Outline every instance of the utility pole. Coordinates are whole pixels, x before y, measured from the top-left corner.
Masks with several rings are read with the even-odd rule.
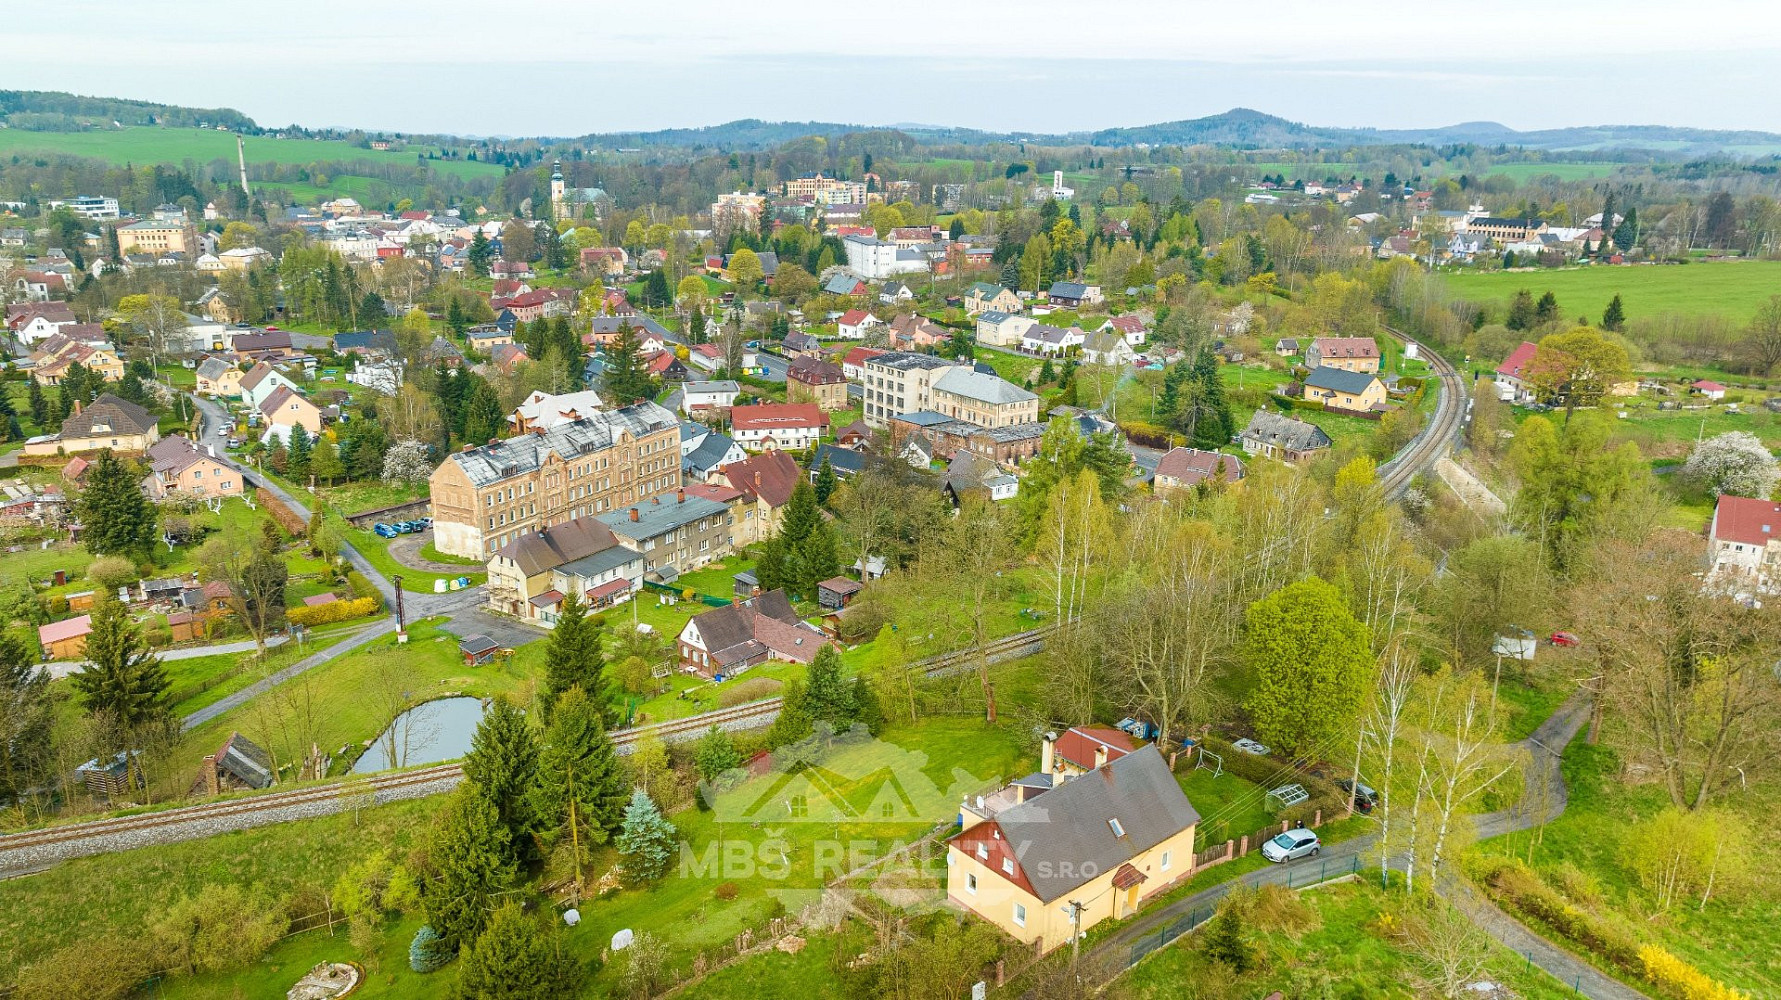
[[[1069,904],[1071,909],[1072,943],[1072,953],[1071,962],[1074,975],[1079,957],[1081,935],[1080,926],[1083,904],[1076,900],[1071,900]]]
[[[399,644],[405,643],[407,639],[405,621],[402,582],[402,576],[392,576],[394,587],[397,619],[398,623],[397,640]]]

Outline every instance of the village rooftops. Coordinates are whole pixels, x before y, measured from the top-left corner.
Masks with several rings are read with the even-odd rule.
[[[1371,373],[1355,372],[1328,366],[1320,366],[1310,371],[1305,384],[1310,387],[1354,395],[1363,394],[1376,379]]]
[[[964,368],[957,368],[941,376],[933,385],[933,389],[992,405],[1012,404],[1034,400],[1038,398],[1034,393],[1011,383],[995,375],[988,375]]]
[[[727,505],[697,496],[688,496],[681,492],[664,496],[659,495],[646,502],[641,502],[610,512],[597,515],[597,519],[623,538],[639,541],[655,538],[662,534],[707,517],[724,517],[728,511]]]
[[[958,366],[958,362],[929,355],[911,352],[891,351],[866,359],[868,365],[885,367],[901,371],[920,369],[931,370]]]
[[[612,531],[599,521],[589,518],[576,518],[540,531],[524,533],[500,549],[495,557],[513,562],[523,575],[530,577],[617,546],[618,542]]]

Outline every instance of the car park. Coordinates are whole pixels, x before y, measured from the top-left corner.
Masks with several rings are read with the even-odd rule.
[[[1345,793],[1353,794],[1355,810],[1364,815],[1370,814],[1378,805],[1379,797],[1375,790],[1364,784],[1356,784],[1350,779],[1345,778],[1336,780],[1335,784]]]
[[[1257,756],[1267,756],[1270,752],[1270,748],[1252,739],[1245,738],[1234,741],[1233,745],[1235,749]]]
[[[1313,831],[1306,829],[1296,829],[1286,831],[1269,840],[1262,845],[1261,852],[1268,861],[1282,863],[1299,858],[1316,856],[1320,851],[1321,847],[1319,839]]]

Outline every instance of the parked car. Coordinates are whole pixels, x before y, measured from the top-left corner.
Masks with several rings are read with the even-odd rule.
[[[433,524],[433,517],[427,516],[422,518],[417,522],[423,526],[423,529],[430,529]]]
[[[1267,746],[1249,738],[1244,738],[1234,741],[1233,746],[1239,750],[1257,756],[1267,756],[1271,751]]]
[[[394,538],[400,533],[397,528],[389,524],[379,522],[375,524],[373,529],[374,533],[380,537],[387,538]]]
[[[1338,779],[1335,783],[1343,792],[1353,794],[1356,810],[1364,815],[1370,814],[1377,805],[1379,800],[1378,792],[1364,784],[1356,786],[1349,778]]]
[[[1574,647],[1580,645],[1580,639],[1573,633],[1565,631],[1552,633],[1549,640],[1552,645],[1567,647]]]
[[[1282,863],[1299,858],[1315,856],[1320,852],[1321,847],[1319,839],[1313,831],[1305,829],[1297,829],[1284,832],[1262,844],[1261,852],[1268,861]]]

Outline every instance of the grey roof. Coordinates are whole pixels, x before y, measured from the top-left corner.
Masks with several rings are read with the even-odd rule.
[[[1333,442],[1322,429],[1308,422],[1294,419],[1270,410],[1258,409],[1240,436],[1244,439],[1267,443],[1293,451],[1306,451],[1330,447]]]
[[[1126,346],[1124,338],[1120,333],[1114,330],[1087,333],[1083,347],[1085,351],[1100,354],[1111,354]]]
[[[559,572],[577,577],[591,578],[634,562],[639,562],[643,559],[641,554],[633,550],[615,545],[590,555],[568,562],[557,568]]]
[[[719,433],[711,432],[690,452],[683,459],[683,467],[696,473],[701,479],[721,462],[734,446],[733,439]]]
[[[994,819],[1006,840],[1020,850],[1018,866],[1043,903],[1053,902],[1100,874],[1111,870],[1200,822],[1200,815],[1185,796],[1155,745],[1148,745],[997,814]],[[1116,834],[1109,820],[1117,820],[1125,835]]]
[[[830,294],[851,294],[854,288],[861,283],[861,279],[847,272],[842,272],[834,275],[824,284],[823,291]]]
[[[91,437],[95,424],[108,426],[113,434],[141,434],[157,426],[157,419],[142,407],[107,392],[101,394],[80,412],[71,415],[62,422],[61,433],[66,438]]]
[[[1060,298],[1080,299],[1087,294],[1087,286],[1081,283],[1060,281],[1053,283],[1049,290],[1048,295],[1055,298]]]
[[[354,331],[335,333],[334,338],[334,346],[337,351],[344,351],[356,349],[369,350],[377,350],[392,354],[396,352],[396,342],[393,332],[385,330],[372,330],[370,331]]]
[[[993,441],[1000,443],[1010,443],[1023,440],[1043,438],[1046,428],[1044,423],[1035,421],[1013,424],[995,428],[980,429],[979,433],[985,434]]]
[[[942,375],[933,385],[933,389],[994,405],[1013,404],[1036,400],[1037,395],[994,375],[985,375],[970,369],[956,368]]]
[[[672,494],[595,516],[616,534],[628,539],[641,540],[652,538],[706,517],[727,515],[728,508],[725,504],[699,496],[687,496],[683,498]],[[638,520],[632,521],[629,514],[634,510],[638,515]]]
[[[822,462],[827,459],[836,475],[843,478],[863,471],[868,456],[862,452],[832,444],[821,444],[812,458],[810,468],[812,474],[821,469]]]
[[[1000,324],[1010,318],[1011,314],[997,310],[989,310],[980,314],[978,318],[979,322],[994,325]]]
[[[237,733],[232,733],[217,755],[215,762],[217,766],[250,787],[257,789],[266,788],[275,782],[272,759],[266,751]]]
[[[644,334],[653,334],[673,343],[683,343],[682,338],[647,315],[638,314],[629,316],[597,316],[592,318],[590,330],[594,334],[616,334],[622,325],[631,327],[639,337]]]
[[[218,358],[208,358],[197,367],[196,372],[198,377],[213,380],[219,378],[233,367],[227,362]]]
[[[644,401],[614,410],[591,414],[581,419],[556,425],[541,434],[525,435],[455,453],[448,459],[458,465],[474,485],[485,486],[537,469],[553,451],[565,460],[611,447],[622,431],[635,438],[678,426],[679,420],[674,414],[654,402]]]
[[[690,393],[707,393],[740,392],[740,384],[733,380],[707,380],[705,381],[689,381],[683,384],[684,391]]]
[[[1354,372],[1330,366],[1319,366],[1310,372],[1305,382],[1307,386],[1350,394],[1359,394],[1365,391],[1376,378],[1370,373]]]
[[[870,357],[864,363],[869,366],[879,366],[902,371],[914,369],[925,369],[929,370],[957,366],[958,362],[930,355],[911,352],[892,351]]]
[[[920,427],[929,427],[953,421],[952,417],[930,410],[922,410],[899,415],[893,418],[898,421]]]

